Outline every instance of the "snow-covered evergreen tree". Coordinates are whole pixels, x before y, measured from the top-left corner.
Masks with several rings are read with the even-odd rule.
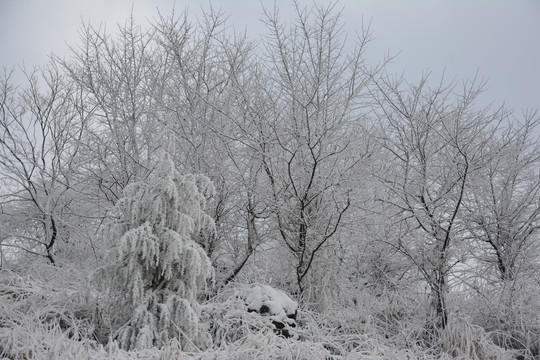
[[[211,181],[203,175],[180,175],[174,165],[169,151],[163,150],[155,170],[148,180],[132,183],[126,187],[113,212],[113,219],[105,234],[114,245],[109,254],[108,265],[98,270],[97,275],[103,285],[115,295],[115,305],[120,313],[128,314],[112,335],[124,349],[140,349],[167,344],[171,339],[177,339],[185,350],[194,350],[209,347],[210,339],[199,326],[200,307],[197,301],[197,294],[213,276],[213,269],[204,249],[193,240],[193,236],[203,230],[215,231],[214,221],[204,212],[206,199],[215,191]]]

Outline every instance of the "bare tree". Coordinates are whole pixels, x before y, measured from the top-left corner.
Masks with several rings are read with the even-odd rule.
[[[521,270],[536,241],[535,236],[539,230],[540,208],[540,179],[538,175],[540,160],[540,147],[535,136],[535,130],[539,121],[535,113],[526,113],[523,123],[511,116],[508,120],[508,124],[501,134],[489,144],[489,150],[486,154],[486,163],[481,172],[482,176],[470,186],[473,190],[465,203],[465,209],[468,221],[467,225],[473,240],[481,241],[487,245],[491,256],[480,258],[494,264],[499,280],[512,282]]]
[[[471,182],[469,193],[464,202],[463,220],[467,230],[471,256],[469,273],[462,275],[475,307],[473,315],[478,323],[486,329],[497,333],[496,341],[500,345],[528,352],[532,358],[540,352],[538,304],[530,299],[538,296],[538,258],[540,207],[539,197],[540,193],[540,150],[536,131],[539,120],[534,112],[524,114],[523,121],[510,115],[506,125],[488,145],[483,166],[476,180]]]
[[[97,192],[96,196],[104,199],[111,204],[115,201],[129,182],[145,178],[151,170],[155,161],[156,150],[164,138],[160,128],[164,128],[161,115],[156,105],[154,93],[159,93],[163,83],[165,64],[160,58],[153,41],[154,31],[144,30],[134,22],[134,18],[129,18],[124,25],[118,25],[118,33],[114,36],[108,34],[106,28],[96,28],[90,25],[83,25],[80,36],[81,40],[79,46],[71,48],[71,57],[67,59],[56,59],[62,66],[84,99],[84,105],[90,111],[81,149],[81,161],[86,160],[86,174],[89,186]]]
[[[55,262],[55,251],[61,238],[66,241],[69,235],[67,218],[77,212],[72,202],[79,180],[71,176],[75,164],[74,160],[78,150],[78,144],[83,132],[81,115],[73,105],[77,99],[72,87],[61,74],[55,64],[51,63],[43,69],[25,73],[28,82],[24,89],[20,90],[11,85],[10,73],[4,72],[0,81],[0,163],[2,186],[0,198],[0,207],[2,214],[13,226],[3,237],[1,246],[15,248],[31,254],[45,256],[53,265]]]
[[[392,205],[395,210],[393,220],[400,224],[400,234],[392,245],[406,255],[417,267],[429,287],[433,309],[436,315],[436,328],[443,329],[447,326],[449,313],[447,298],[449,290],[449,277],[454,266],[463,261],[455,244],[465,237],[465,228],[460,217],[472,178],[478,174],[489,139],[494,136],[495,130],[505,114],[501,111],[490,113],[488,109],[475,109],[474,101],[482,89],[481,84],[465,83],[461,93],[456,93],[456,84],[444,85],[443,81],[433,89],[429,88],[427,75],[417,86],[409,85],[401,79],[376,78],[375,97],[379,104],[378,111],[379,127],[377,137],[384,155],[377,174],[387,190],[387,194],[382,200]]]
[[[294,259],[295,286],[301,298],[309,286],[308,275],[318,257],[338,233],[351,202],[352,180],[363,155],[360,151],[358,130],[363,118],[361,108],[364,104],[365,86],[369,78],[363,59],[363,50],[370,37],[367,31],[352,52],[346,52],[339,12],[335,11],[335,5],[303,8],[295,2],[296,19],[293,24],[286,24],[280,18],[277,8],[265,10],[265,22],[269,32],[265,39],[265,49],[261,63],[262,69],[250,77],[255,85],[249,89],[257,96],[246,105],[252,126],[249,133],[253,140],[253,155],[258,159],[265,183],[266,191],[261,193],[273,220],[277,237]],[[317,301],[315,293],[309,301]]]

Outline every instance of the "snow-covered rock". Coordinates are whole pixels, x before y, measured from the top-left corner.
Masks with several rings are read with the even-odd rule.
[[[211,335],[215,346],[220,346],[244,339],[249,335],[270,330],[280,336],[296,338],[296,316],[298,304],[283,292],[267,285],[251,284],[234,284],[221,291],[213,301],[208,303],[203,306],[202,320],[205,324],[206,329]]]
[[[298,308],[298,304],[282,291],[273,288],[267,285],[256,285],[250,288],[244,288],[241,296],[244,300],[248,308],[248,312],[256,312],[263,316],[268,316],[272,321],[277,333],[289,338],[292,334],[290,330],[296,327],[296,316]]]

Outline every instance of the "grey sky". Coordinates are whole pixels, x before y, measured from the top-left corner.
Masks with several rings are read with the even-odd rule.
[[[364,0],[342,0],[337,5],[345,8],[344,15],[348,31],[360,30],[362,19],[372,22],[375,38],[370,47],[369,56],[375,61],[389,51],[393,53],[401,52],[392,65],[392,70],[405,73],[408,79],[417,79],[423,70],[431,70],[434,77],[440,77],[444,69],[448,80],[455,78],[471,78],[479,70],[479,75],[488,78],[488,90],[482,99],[485,103],[492,102],[500,105],[504,100],[509,108],[540,108],[540,1],[536,0]],[[208,1],[192,0],[126,1],[116,0],[96,0],[88,1],[66,0],[0,0],[0,64],[9,68],[25,62],[27,67],[44,64],[50,51],[60,55],[67,53],[66,43],[76,44],[81,20],[90,21],[94,24],[105,23],[112,32],[117,22],[124,23],[134,4],[134,16],[142,24],[146,23],[145,18],[156,16],[156,6],[163,12],[168,12],[175,3],[177,11],[189,6],[192,16],[199,14],[201,5],[206,6]],[[258,0],[215,0],[212,4],[230,14],[231,23],[241,30],[245,28],[254,36],[264,28],[258,21],[261,16],[261,6]],[[290,1],[277,1],[282,13],[291,12]],[[274,0],[262,0],[268,6],[272,6]]]

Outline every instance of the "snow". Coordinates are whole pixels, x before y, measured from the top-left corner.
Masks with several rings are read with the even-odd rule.
[[[282,318],[294,316],[298,308],[298,304],[282,291],[273,288],[267,285],[255,285],[244,294],[246,303],[247,303],[249,309],[258,312],[265,304],[268,308],[270,314]]]

